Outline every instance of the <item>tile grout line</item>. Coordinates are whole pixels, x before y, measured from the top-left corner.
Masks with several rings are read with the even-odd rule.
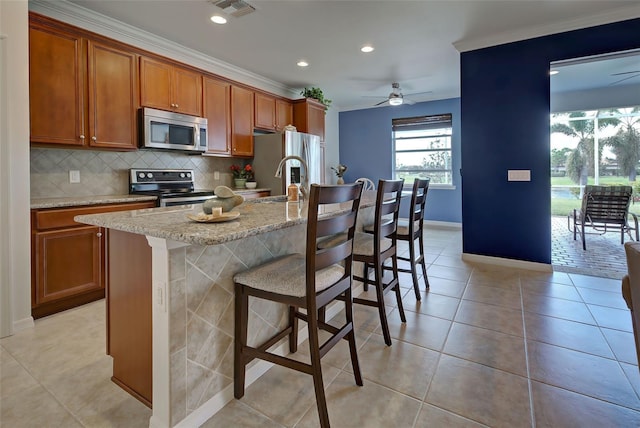
[[[530,415],[532,428],[535,428],[536,424],[535,415],[534,401],[532,387],[532,382],[530,370],[529,354],[528,349],[527,336],[527,332],[525,318],[525,310],[523,292],[522,285],[522,281],[520,276],[518,276],[518,280],[520,293],[521,313],[523,329],[523,339],[524,349],[525,363],[527,378],[527,383],[529,395]]]

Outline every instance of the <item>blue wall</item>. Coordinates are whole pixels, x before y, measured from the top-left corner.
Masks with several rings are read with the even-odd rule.
[[[469,52],[461,54],[462,166],[463,252],[468,253],[545,263],[551,263],[549,106],[550,100],[549,62],[640,48],[640,18],[627,21],[547,36]],[[507,169],[531,169],[531,182],[507,182]]]
[[[461,127],[460,100],[456,98],[396,107],[385,107],[343,112],[339,113],[339,148],[340,162],[348,166],[344,178],[347,183],[362,177],[368,177],[376,182],[380,179],[391,179],[393,171],[392,140],[392,119],[397,118],[448,113],[452,114],[453,129],[452,144],[453,183],[456,190],[430,188],[428,195],[425,215],[427,220],[431,220],[460,223],[462,221],[461,186],[459,171],[461,163],[461,142],[460,131]]]

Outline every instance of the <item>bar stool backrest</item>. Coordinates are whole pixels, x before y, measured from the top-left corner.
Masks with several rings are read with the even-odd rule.
[[[381,179],[378,183],[374,224],[374,249],[375,253],[379,252],[380,241],[385,238],[392,239],[394,247],[395,245],[402,189],[404,181],[403,179],[397,180],[387,180]]]
[[[408,234],[411,238],[415,238],[415,234],[422,233],[427,194],[429,188],[430,178],[426,178],[424,179],[415,179],[414,182],[409,212],[410,217],[408,226],[409,230]]]

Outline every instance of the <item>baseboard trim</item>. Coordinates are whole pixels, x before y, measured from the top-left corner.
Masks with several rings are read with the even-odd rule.
[[[466,261],[514,268],[537,271],[548,272],[552,272],[553,270],[552,265],[543,263],[524,261],[490,256],[486,256],[464,253],[462,255],[462,260]]]
[[[232,383],[216,394],[202,405],[193,411],[177,424],[176,423],[175,428],[189,428],[202,425],[227,404],[234,399],[234,385]],[[245,388],[249,386],[269,370],[274,364],[259,359],[257,363],[246,371]],[[327,307],[326,314],[326,319],[329,320],[336,316],[343,308],[342,302],[334,302]],[[285,338],[282,343],[270,351],[276,354],[283,356],[289,354],[289,348],[287,339]],[[298,339],[299,345],[308,339],[308,331],[306,327],[299,328]],[[362,291],[362,285],[354,287],[354,294]]]
[[[35,327],[34,326],[34,319],[32,316],[19,320],[13,322],[13,329],[12,334],[14,334],[22,330]]]
[[[425,220],[424,223],[425,226],[433,228],[450,229],[461,230],[462,228],[462,223],[456,222],[437,221],[433,220]]]

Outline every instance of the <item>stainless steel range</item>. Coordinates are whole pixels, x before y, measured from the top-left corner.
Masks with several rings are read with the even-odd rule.
[[[162,207],[189,204],[197,204],[202,203],[208,199],[215,197],[213,190],[207,190],[195,189],[194,182],[194,174],[193,170],[174,169],[131,169],[129,179],[130,184],[129,189],[129,194],[138,194],[153,195],[158,197],[158,206]]]

